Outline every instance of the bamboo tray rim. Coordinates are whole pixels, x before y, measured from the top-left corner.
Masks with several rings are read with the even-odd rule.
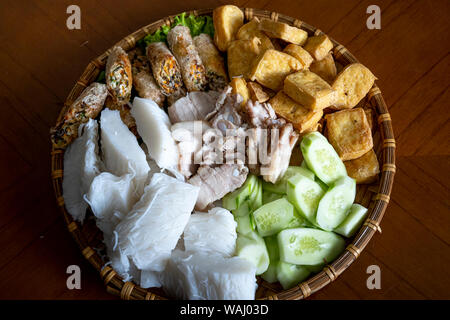
[[[330,264],[326,265],[323,270],[293,288],[265,296],[261,299],[273,300],[284,299],[303,299],[318,291],[333,281],[356,260],[376,232],[381,232],[380,224],[389,202],[396,169],[395,162],[395,140],[392,127],[392,121],[380,90],[375,83],[367,95],[368,101],[377,114],[378,129],[381,135],[377,153],[380,160],[381,178],[377,187],[369,187],[367,192],[373,192],[370,203],[368,216],[351,243],[346,248],[342,254]],[[108,264],[104,264],[100,256],[90,245],[89,239],[82,231],[82,225],[74,220],[65,208],[62,193],[63,163],[64,150],[55,148],[52,144],[51,159],[52,170],[51,177],[57,204],[64,217],[67,228],[79,246],[83,255],[95,268],[99,272],[108,292],[117,295],[126,300],[164,300],[168,298],[150,289],[144,289],[131,282],[125,282]],[[163,25],[169,25],[174,22],[175,15],[171,15],[141,28],[124,38],[98,57],[90,62],[70,92],[59,114],[57,122],[61,120],[67,109],[90,83],[94,81],[105,65],[108,56],[114,46],[120,46],[126,51],[133,49],[138,41],[146,35],[155,31]],[[322,31],[300,20],[275,12],[250,8],[241,8],[246,22],[254,17],[265,18],[286,23],[293,26],[298,27],[308,32],[309,36],[323,34]],[[345,47],[330,37],[334,45],[333,52],[335,59],[344,65],[359,62]],[[211,15],[213,9],[186,11],[195,15]],[[272,288],[259,278],[258,285],[270,290]]]

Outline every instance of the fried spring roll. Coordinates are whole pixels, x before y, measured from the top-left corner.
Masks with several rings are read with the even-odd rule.
[[[206,81],[206,75],[205,68],[194,44],[191,36],[189,28],[181,25],[178,25],[169,31],[167,37],[167,41],[172,52],[179,63],[183,80],[188,91],[201,91],[205,90],[207,82]]]
[[[194,43],[197,49],[199,55],[202,61],[206,71],[206,77],[208,84],[208,90],[221,91],[226,86],[228,82],[228,78],[224,63],[224,60],[215,46],[211,37],[207,34],[204,33],[194,37]]]
[[[96,118],[103,106],[108,93],[105,84],[94,82],[84,90],[81,94],[72,104],[67,111],[63,118],[50,132],[52,142],[56,148],[66,148],[78,135],[78,128],[81,124],[86,122],[91,118]]]
[[[132,78],[131,64],[128,56],[126,52],[120,47],[114,47],[108,58],[105,71],[106,79],[106,83],[108,91],[117,103],[124,104],[129,102],[131,96],[132,84],[133,83]]]
[[[154,42],[147,45],[147,57],[150,62],[152,71],[154,78],[161,89],[163,94],[169,97],[173,95],[178,96],[183,89],[183,82],[178,63],[174,56],[163,42]]]
[[[147,58],[142,51],[137,48],[129,52],[129,56],[132,66],[133,84],[140,98],[145,98],[150,99],[157,103],[160,107],[164,107],[165,96],[156,82],[152,74],[151,74],[149,62]]]

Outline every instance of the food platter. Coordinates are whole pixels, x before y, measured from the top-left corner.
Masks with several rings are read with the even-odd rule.
[[[395,142],[392,129],[391,119],[379,88],[374,84],[367,94],[363,102],[372,109],[375,115],[376,123],[373,134],[373,148],[380,164],[380,177],[375,183],[358,185],[355,201],[370,209],[367,218],[357,234],[348,242],[344,251],[337,259],[324,267],[322,271],[307,279],[289,290],[284,290],[277,284],[270,284],[259,278],[256,299],[301,299],[309,296],[336,279],[360,254],[375,233],[381,231],[380,223],[389,201],[395,172]],[[106,264],[98,249],[102,247],[102,234],[96,226],[94,217],[89,213],[83,224],[76,222],[67,211],[65,205],[62,188],[64,172],[64,150],[53,147],[51,155],[52,159],[52,180],[57,202],[63,214],[68,229],[81,249],[83,255],[94,267],[99,273],[108,291],[125,299],[141,300],[166,299],[167,297],[161,289],[144,289],[129,281],[124,281],[110,265]],[[58,121],[63,118],[67,110],[86,87],[96,80],[105,67],[107,59],[113,49],[111,48],[90,63],[71,91],[60,113]],[[248,8],[243,10],[245,23],[249,21],[254,17],[264,18],[285,23],[306,31],[309,36],[324,34],[323,32],[299,20],[273,12]],[[139,40],[163,26],[172,25],[177,14],[145,26],[114,45],[122,48],[127,52],[133,49]],[[333,45],[332,52],[335,60],[343,66],[359,62],[352,54],[335,40],[331,39]],[[212,10],[201,10],[190,12],[195,15],[212,15]]]

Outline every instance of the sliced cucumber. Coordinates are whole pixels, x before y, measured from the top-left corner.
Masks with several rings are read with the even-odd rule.
[[[287,196],[289,201],[294,204],[295,207],[299,212],[304,217],[308,220],[313,223],[315,222],[315,217],[319,202],[325,192],[323,190],[315,181],[308,178],[302,175],[297,175],[288,179],[287,188]]]
[[[268,203],[279,199],[283,197],[284,196],[283,194],[279,194],[264,190],[262,196],[262,203],[263,205]]]
[[[268,269],[269,263],[269,257],[267,249],[263,238],[259,236],[255,231],[251,233],[246,235],[238,235],[236,243],[236,250],[237,256],[247,260],[253,264],[256,268],[256,275],[259,275],[263,273]]]
[[[346,237],[352,237],[361,226],[368,213],[368,209],[363,206],[359,204],[352,204],[350,211],[345,219],[339,226],[334,229],[334,232],[338,233]]]
[[[274,283],[278,281],[277,274],[277,265],[279,261],[275,261],[273,262],[271,261],[267,269],[261,276],[263,279],[269,283]]]
[[[310,275],[310,271],[306,268],[304,266],[287,263],[279,261],[277,268],[277,276],[278,280],[282,286],[284,290],[290,289],[304,280]]]
[[[315,180],[316,183],[320,185],[321,188],[325,191],[327,191],[329,187],[328,186],[327,184],[326,184],[322,181],[316,176],[314,180]]]
[[[270,183],[268,182],[264,182],[264,186],[265,190],[275,193],[280,194],[285,194],[286,192],[286,184],[288,179],[294,176],[299,174],[314,180],[314,173],[309,170],[309,169],[301,167],[302,166],[292,166],[288,167],[285,173],[281,179],[275,184]]]
[[[253,190],[250,196],[250,206],[253,212],[254,209],[255,210],[263,205],[262,196],[263,191],[261,179],[257,178],[256,183]]]
[[[250,215],[246,215],[244,216],[235,216],[235,221],[237,222],[237,226],[236,230],[238,234],[245,235],[252,234],[250,233],[254,232],[254,228],[252,226],[250,218]]]
[[[301,143],[301,149],[308,168],[310,168],[320,180],[329,185],[341,177],[346,176],[347,174],[345,166],[332,146],[323,135],[318,132],[311,132],[304,136]]]
[[[317,210],[316,221],[321,228],[325,230],[331,231],[344,221],[354,201],[356,193],[356,184],[355,180],[347,176],[339,178],[328,190],[321,199]]]
[[[233,210],[238,209],[240,205],[249,199],[251,194],[255,187],[258,182],[258,178],[254,175],[249,175],[248,177],[242,186],[236,190],[224,196],[223,200],[222,198],[224,208],[228,210]]]
[[[264,238],[269,256],[270,263],[268,269],[262,274],[262,278],[268,282],[273,283],[277,281],[277,266],[279,259],[279,253],[277,237],[275,236],[272,236]]]
[[[277,233],[287,227],[295,217],[294,214],[294,208],[290,202],[284,198],[282,198],[264,205],[252,213],[253,214],[259,235],[264,237],[273,235]]]
[[[342,237],[334,233],[310,228],[297,228],[295,229],[287,229],[280,232],[277,236],[278,240],[280,259],[281,261],[300,265],[315,265],[326,262],[330,262],[333,260],[344,250],[345,242]]]
[[[251,212],[250,203],[251,202],[247,201],[243,203],[236,209],[232,210],[231,211],[235,217],[239,217],[248,216],[250,213]]]
[[[303,216],[299,214],[295,207],[294,208],[294,219],[288,224],[286,228],[294,228],[310,226],[311,224]]]

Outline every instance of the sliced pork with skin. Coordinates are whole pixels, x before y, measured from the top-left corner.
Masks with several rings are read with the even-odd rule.
[[[196,156],[202,148],[202,143],[203,135],[210,127],[206,121],[186,121],[174,124],[171,128],[172,136],[177,143],[179,155],[178,171],[187,178],[193,175],[197,171],[201,158],[196,160]]]
[[[264,180],[269,182],[276,183],[284,174],[289,164],[292,151],[300,135],[294,129],[291,123],[287,123],[284,119],[278,118],[270,104],[249,101],[246,105],[245,109],[249,122],[254,127],[250,136],[247,153],[249,160],[249,169],[254,173],[262,175]],[[255,161],[255,150],[258,149],[258,161]]]
[[[216,101],[218,97],[219,93],[214,91],[210,91],[208,92],[189,92],[186,96],[179,99],[172,104],[168,109],[169,117],[172,123],[176,123],[184,121],[204,120],[208,114],[214,110]]]
[[[197,174],[187,181],[192,185],[200,187],[200,189],[195,208],[198,210],[204,210],[210,204],[215,201],[224,197],[228,193],[242,186],[246,179],[248,172],[248,168],[241,164],[224,164],[213,168],[209,166],[202,166],[198,169]]]

